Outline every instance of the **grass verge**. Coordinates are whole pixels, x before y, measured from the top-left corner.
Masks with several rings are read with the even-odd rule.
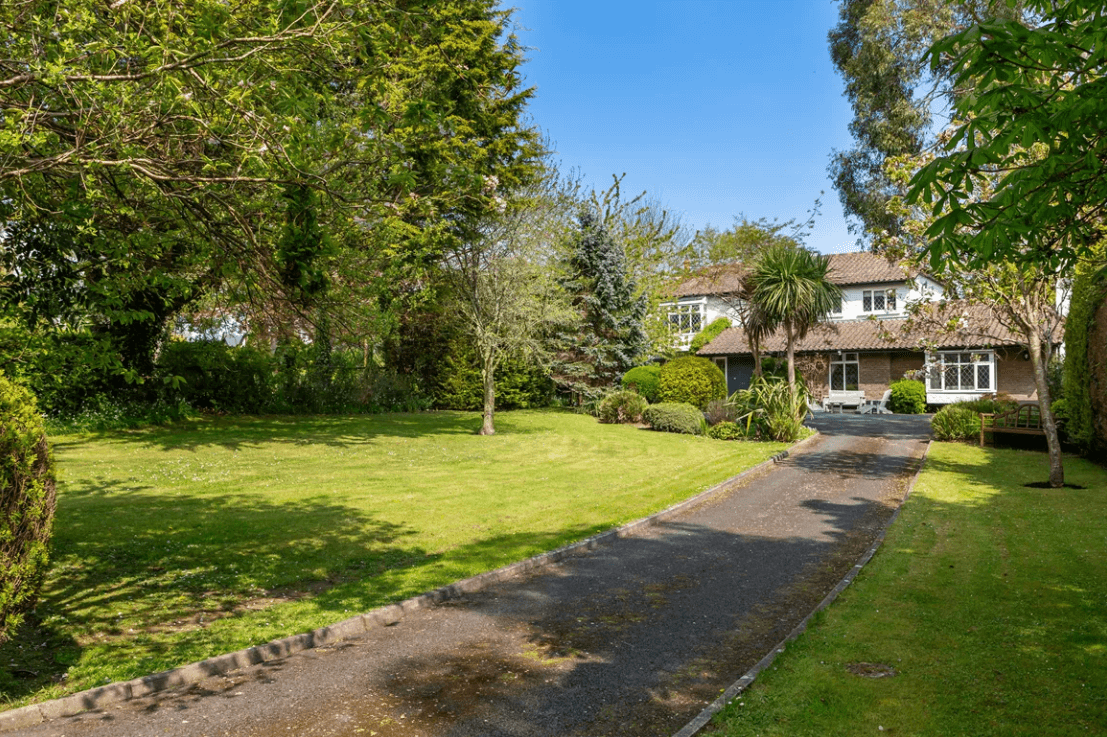
[[[959,444],[934,444],[916,488],[878,554],[831,608],[817,615],[808,631],[743,695],[719,714],[705,733],[725,735],[1082,735],[1107,733],[1107,470],[1079,459],[1066,459],[1066,480],[1085,489],[1043,490],[1023,487],[1048,477],[1044,453],[985,449]]]
[[[0,693],[7,708],[157,671],[318,627],[577,540],[662,509],[766,459],[786,447],[775,443],[729,443],[597,423],[590,417],[561,412],[516,412],[497,416],[498,436],[477,437],[478,414],[446,412],[410,415],[196,419],[172,427],[53,438],[61,475],[52,569],[35,617],[0,650]]]

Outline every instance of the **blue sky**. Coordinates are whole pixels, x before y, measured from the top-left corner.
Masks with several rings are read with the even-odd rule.
[[[857,250],[826,171],[831,149],[849,147],[850,109],[829,58],[826,34],[837,23],[838,5],[830,0],[673,0],[669,1],[579,0],[517,0],[513,4],[522,42],[531,48],[524,71],[528,83],[538,89],[529,109],[536,123],[551,137],[563,169],[577,168],[589,183],[603,190],[611,183],[611,175],[625,173],[624,192],[648,191],[694,230],[708,225],[728,228],[736,217],[802,220],[822,191],[822,213],[807,244],[824,253]]]

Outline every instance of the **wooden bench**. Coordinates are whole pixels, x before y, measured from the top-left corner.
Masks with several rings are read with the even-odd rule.
[[[980,447],[984,447],[986,431],[992,433],[994,445],[996,433],[1002,433],[1036,435],[1044,436],[1045,432],[1042,426],[1040,405],[1036,402],[1021,404],[1017,407],[1004,413],[980,413]]]

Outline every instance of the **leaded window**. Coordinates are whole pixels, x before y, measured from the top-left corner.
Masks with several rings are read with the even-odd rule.
[[[933,355],[929,373],[929,389],[936,391],[959,391],[970,392],[995,390],[994,353],[990,351],[978,352],[940,352]]]
[[[830,366],[830,391],[856,391],[859,387],[859,362],[857,353],[843,353],[832,359]]]

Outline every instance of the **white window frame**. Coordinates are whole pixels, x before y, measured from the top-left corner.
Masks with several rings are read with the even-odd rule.
[[[939,351],[927,354],[927,392],[932,393],[969,394],[985,394],[997,391],[997,369],[994,350],[960,350],[958,351]],[[961,380],[965,375],[964,371],[965,367],[971,367],[972,386],[965,386]],[[947,386],[950,369],[958,372],[956,386]],[[981,386],[981,368],[987,368],[988,386]]]
[[[860,376],[859,353],[855,352],[845,352],[833,355],[828,371],[828,386],[831,393],[838,393],[860,391]],[[857,382],[853,389],[849,388],[847,368],[850,364],[856,368],[856,376]],[[836,366],[840,366],[842,370],[842,376],[843,380],[841,388],[834,388],[834,370]]]
[[[862,312],[867,313],[880,313],[897,312],[898,298],[897,290],[893,288],[886,289],[874,289],[862,291]],[[878,308],[876,303],[878,296],[882,305]]]
[[[716,356],[711,359],[721,370],[723,372],[724,378],[727,377],[727,372],[728,364],[726,356]]]
[[[685,347],[690,343],[693,337],[705,327],[706,311],[706,298],[694,301],[685,301],[666,304],[667,316],[667,322],[671,334],[678,338],[680,344]],[[698,326],[693,328],[692,315],[698,316]],[[687,328],[682,324],[687,317]]]

